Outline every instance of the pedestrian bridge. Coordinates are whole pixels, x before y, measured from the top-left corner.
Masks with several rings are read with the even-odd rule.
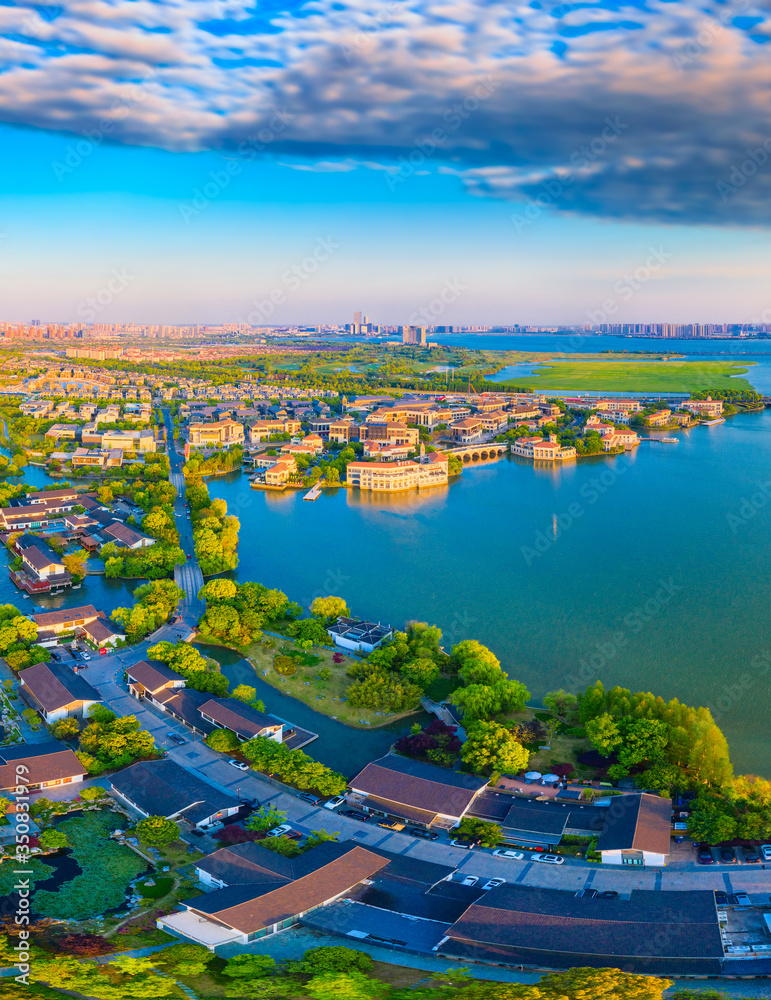
[[[462,459],[463,463],[469,463],[475,461],[494,459],[501,457],[509,451],[509,444],[494,442],[463,446],[447,449],[448,454],[452,454]]]

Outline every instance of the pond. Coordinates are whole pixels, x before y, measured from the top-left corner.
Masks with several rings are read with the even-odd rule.
[[[258,676],[250,662],[235,652],[217,647],[201,646],[202,652],[218,661],[232,688],[239,684],[248,684],[256,689],[257,697],[265,703],[266,711],[298,726],[319,734],[319,738],[304,748],[310,756],[347,777],[354,775],[372,760],[386,753],[394,741],[409,731],[413,723],[428,721],[426,713],[417,713],[407,718],[376,729],[354,729],[314,710],[300,701],[285,695]]]

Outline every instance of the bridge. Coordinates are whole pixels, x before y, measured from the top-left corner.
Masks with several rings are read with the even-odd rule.
[[[464,464],[474,461],[496,459],[508,453],[509,447],[507,443],[493,442],[489,442],[446,449],[446,453],[455,455],[463,460]]]

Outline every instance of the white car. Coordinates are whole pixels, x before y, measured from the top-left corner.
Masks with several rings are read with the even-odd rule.
[[[488,890],[493,889],[501,885],[505,884],[505,879],[497,877],[487,881],[482,887],[483,890]]]
[[[244,771],[249,771],[249,766],[245,763],[238,760],[232,759],[228,761],[229,765],[239,770]]]
[[[761,845],[760,849],[763,861],[771,861],[771,845]]]
[[[330,799],[324,803],[324,808],[330,810],[335,810],[346,801],[345,796],[337,796]]]
[[[541,862],[543,863],[560,865],[564,863],[564,858],[558,855],[544,854],[539,854],[535,853],[530,855],[530,860],[534,862]]]
[[[506,849],[497,849],[492,852],[494,856],[508,859],[519,860],[524,860],[524,853]]]
[[[281,824],[268,832],[266,836],[270,838],[275,838],[284,836],[292,831],[291,825],[287,824]]]
[[[477,876],[469,875],[463,879],[461,884],[468,887],[474,886],[478,883],[479,879]]]

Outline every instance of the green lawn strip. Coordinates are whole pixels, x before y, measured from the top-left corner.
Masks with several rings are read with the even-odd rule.
[[[42,890],[34,896],[34,910],[45,916],[57,919],[83,920],[122,905],[128,884],[146,868],[146,863],[129,849],[108,838],[117,824],[114,816],[106,810],[88,813],[57,824],[57,829],[66,834],[74,857],[83,873],[53,892]]]
[[[516,382],[531,384],[538,390],[543,389],[672,392],[689,392],[713,389],[753,390],[751,383],[740,376],[748,373],[751,362],[740,364],[730,361],[612,361],[551,361],[540,366],[531,375],[519,377]],[[501,387],[505,388],[508,382],[500,382]]]
[[[138,892],[141,893],[142,897],[148,899],[161,899],[169,893],[174,883],[174,879],[167,877],[162,877],[153,880],[155,884],[149,885],[146,883],[138,883],[137,888]]]

